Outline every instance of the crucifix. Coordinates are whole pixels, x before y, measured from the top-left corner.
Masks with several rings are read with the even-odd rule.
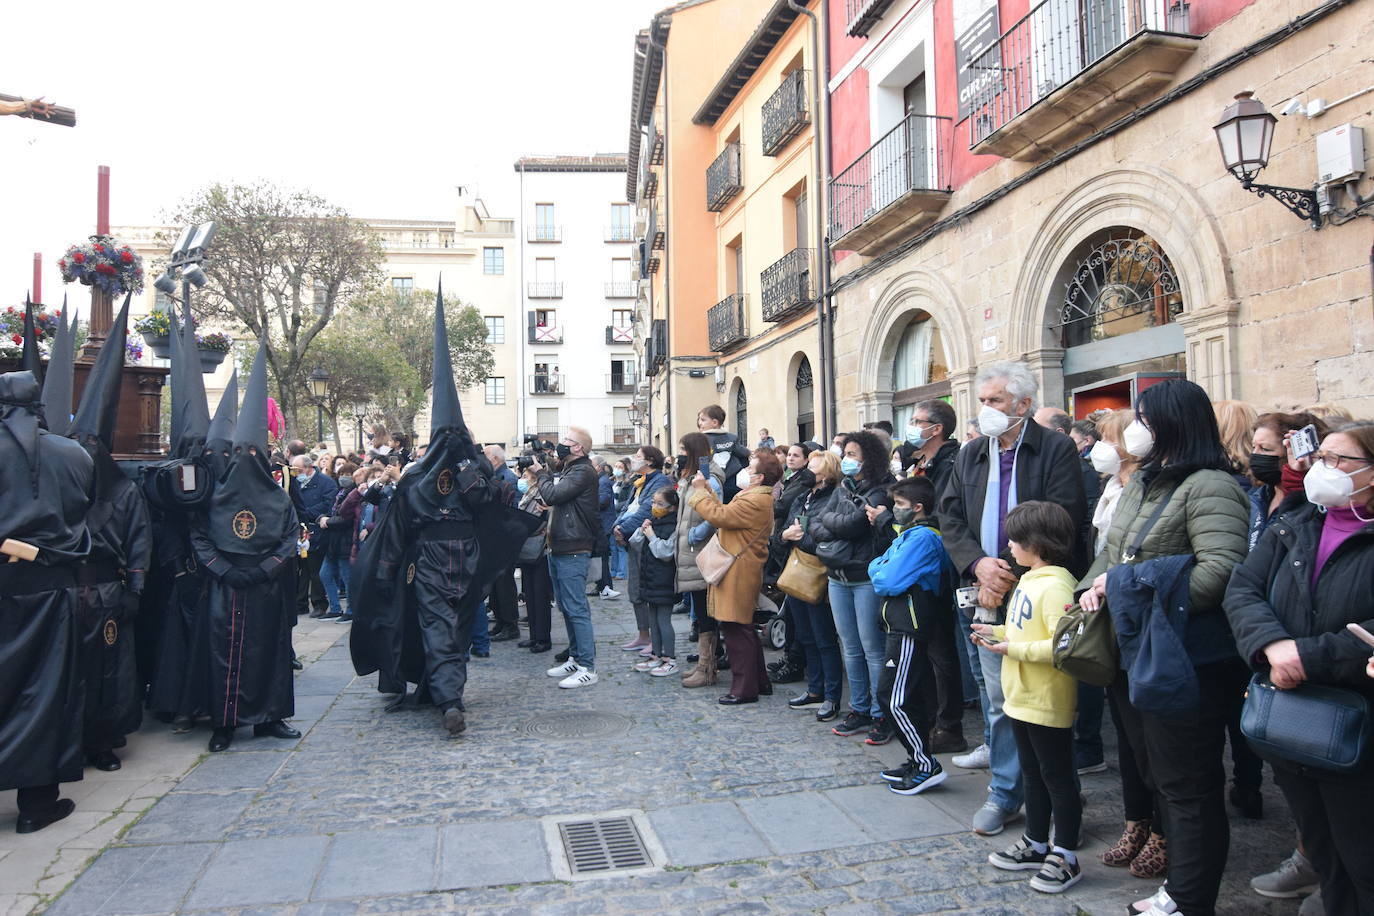
[[[109,331],[113,320],[112,302],[110,295],[94,284],[91,288],[92,305],[89,320],[88,339],[81,351],[80,360],[93,362]],[[109,227],[110,167],[101,164],[98,168],[97,183],[97,202],[96,235],[102,237],[109,236]]]

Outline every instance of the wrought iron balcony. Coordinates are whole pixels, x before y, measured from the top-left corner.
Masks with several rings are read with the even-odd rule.
[[[846,0],[846,34],[852,37],[867,37],[871,29],[882,17],[894,0]]]
[[[654,131],[650,144],[649,161],[650,165],[662,165],[664,161],[664,135],[659,131]]]
[[[529,377],[529,394],[534,395],[562,395],[564,391],[564,375],[557,373],[535,373]]]
[[[652,319],[650,331],[646,343],[645,376],[653,377],[666,363],[668,358],[667,349],[667,336],[666,319]]]
[[[615,426],[606,428],[604,444],[622,446],[639,446],[639,436],[637,427],[631,426]]]
[[[971,103],[969,144],[975,153],[989,153],[1024,161],[1037,161],[1063,150],[1103,128],[1154,96],[1171,81],[1201,41],[1189,33],[1188,3],[1177,0],[1080,0],[1072,4],[1043,0],[969,65],[975,80]]]
[[[606,392],[612,394],[633,394],[637,383],[637,378],[633,373],[619,374],[612,374],[605,376]]]
[[[628,223],[622,224],[614,224],[605,227],[604,240],[609,243],[635,242],[635,236],[634,227]]]
[[[633,326],[622,327],[613,325],[605,327],[605,341],[607,345],[622,344],[634,343],[634,330]]]
[[[637,294],[637,283],[633,281],[611,281],[604,284],[604,294],[605,298],[635,298]]]
[[[774,322],[783,320],[815,302],[810,273],[812,250],[797,247],[760,273],[763,321]]]
[[[773,156],[779,152],[811,122],[807,71],[797,70],[785,78],[777,90],[762,105],[762,150],[764,155]]]
[[[872,254],[910,234],[941,211],[949,200],[948,156],[952,133],[952,120],[946,117],[912,114],[905,117],[830,183],[830,215],[832,247]]]
[[[528,227],[527,240],[532,243],[553,243],[562,241],[563,227],[541,224],[535,224]]]
[[[528,297],[532,299],[561,299],[563,295],[563,283],[555,281],[536,281],[528,283]]]
[[[740,144],[730,142],[707,169],[707,191],[706,208],[710,211],[719,212],[743,189]]]
[[[531,324],[529,327],[528,342],[534,344],[561,344],[563,340],[563,328],[559,325],[539,325]]]
[[[747,316],[745,309],[745,296],[741,294],[732,294],[708,310],[708,339],[711,350],[718,352],[727,352],[748,340]]]
[[[643,184],[643,198],[647,201],[651,201],[657,196],[659,180],[656,172],[649,170],[646,175]]]

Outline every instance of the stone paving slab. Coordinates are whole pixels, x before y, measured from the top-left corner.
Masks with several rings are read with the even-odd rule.
[[[234,755],[218,754],[207,757],[177,785],[176,792],[257,788],[263,786],[282,767],[286,760],[284,755],[265,749],[259,750],[255,747],[252,751],[244,751]],[[260,738],[253,741],[258,745],[277,743],[277,739]]]
[[[734,802],[708,802],[700,804],[671,807],[649,812],[648,817],[666,852],[670,863],[675,866],[694,866],[767,856],[772,853],[770,847]]]
[[[321,872],[311,895],[314,899],[347,898],[404,894],[432,890],[435,886],[440,831],[435,827],[398,828],[340,834],[333,838]]]
[[[307,900],[328,844],[327,837],[290,837],[231,841],[220,844],[186,901],[186,909],[282,903]]]
[[[774,853],[791,853],[810,852],[842,846],[859,845],[871,840],[860,826],[825,796],[818,793],[805,792],[767,798],[744,799],[737,804]]]
[[[123,843],[139,845],[196,842],[211,842],[220,840],[230,826],[241,816],[253,797],[254,790],[241,790],[224,794],[217,794],[182,791],[170,793],[155,804],[123,837]]]
[[[112,848],[102,855],[71,889],[46,911],[47,916],[125,914],[175,911],[216,848],[210,844],[174,845]]]
[[[535,821],[472,823],[446,826],[441,833],[442,850],[436,887],[450,889],[509,884],[528,884],[552,880],[553,874],[544,840],[542,824]]]

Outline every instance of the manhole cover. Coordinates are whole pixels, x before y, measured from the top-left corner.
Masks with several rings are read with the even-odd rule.
[[[574,876],[653,866],[652,861],[636,826],[631,817],[618,817],[565,822],[558,825],[570,869]]]
[[[538,717],[525,724],[522,729],[526,734],[537,737],[558,739],[599,738],[621,734],[629,729],[633,721],[627,717],[612,713],[589,711],[571,711]]]

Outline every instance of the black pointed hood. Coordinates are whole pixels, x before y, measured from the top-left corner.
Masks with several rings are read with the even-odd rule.
[[[24,457],[34,498],[38,497],[38,442],[40,434],[40,387],[30,370],[0,374],[0,429],[15,441]]]
[[[185,387],[181,379],[184,361],[181,351],[179,335],[174,332],[175,324],[175,312],[168,314],[169,324],[173,330],[169,330],[168,344],[171,368],[168,379],[171,389],[169,443],[173,457],[180,456],[178,449],[183,438],[184,428],[184,400],[182,393]]]
[[[213,476],[217,479],[225,471],[232,448],[239,407],[237,368],[235,368],[220,400],[206,435],[203,450]]]
[[[49,362],[42,389],[44,413],[48,429],[55,434],[65,436],[71,424],[74,377],[74,350],[75,324],[70,322],[65,295],[57,331],[50,349]]]
[[[223,474],[216,482],[206,517],[209,536],[219,550],[234,555],[265,557],[280,546],[283,533],[294,516],[289,496],[272,478],[268,461],[266,346],[264,341],[260,345],[244,395],[233,437],[233,451]]]
[[[173,441],[174,454],[181,457],[191,457],[200,452],[208,436],[210,418],[195,336],[195,324],[188,307],[176,347],[181,363],[179,372],[174,362],[173,374],[173,399],[180,402],[180,437]],[[175,340],[179,335],[173,334]]]
[[[32,372],[41,389],[44,382],[44,373],[37,338],[34,306],[26,294],[24,322],[23,324],[21,370]]]
[[[126,298],[110,329],[88,376],[79,406],[68,433],[70,437],[82,442],[87,436],[98,438],[108,451],[113,451],[113,441],[116,425],[125,355],[128,317],[132,296],[131,292]]]
[[[442,281],[440,277],[436,298],[435,311],[431,423],[430,440],[434,440],[442,430],[450,429],[463,434],[468,434],[459,400],[453,373],[442,293]]]

